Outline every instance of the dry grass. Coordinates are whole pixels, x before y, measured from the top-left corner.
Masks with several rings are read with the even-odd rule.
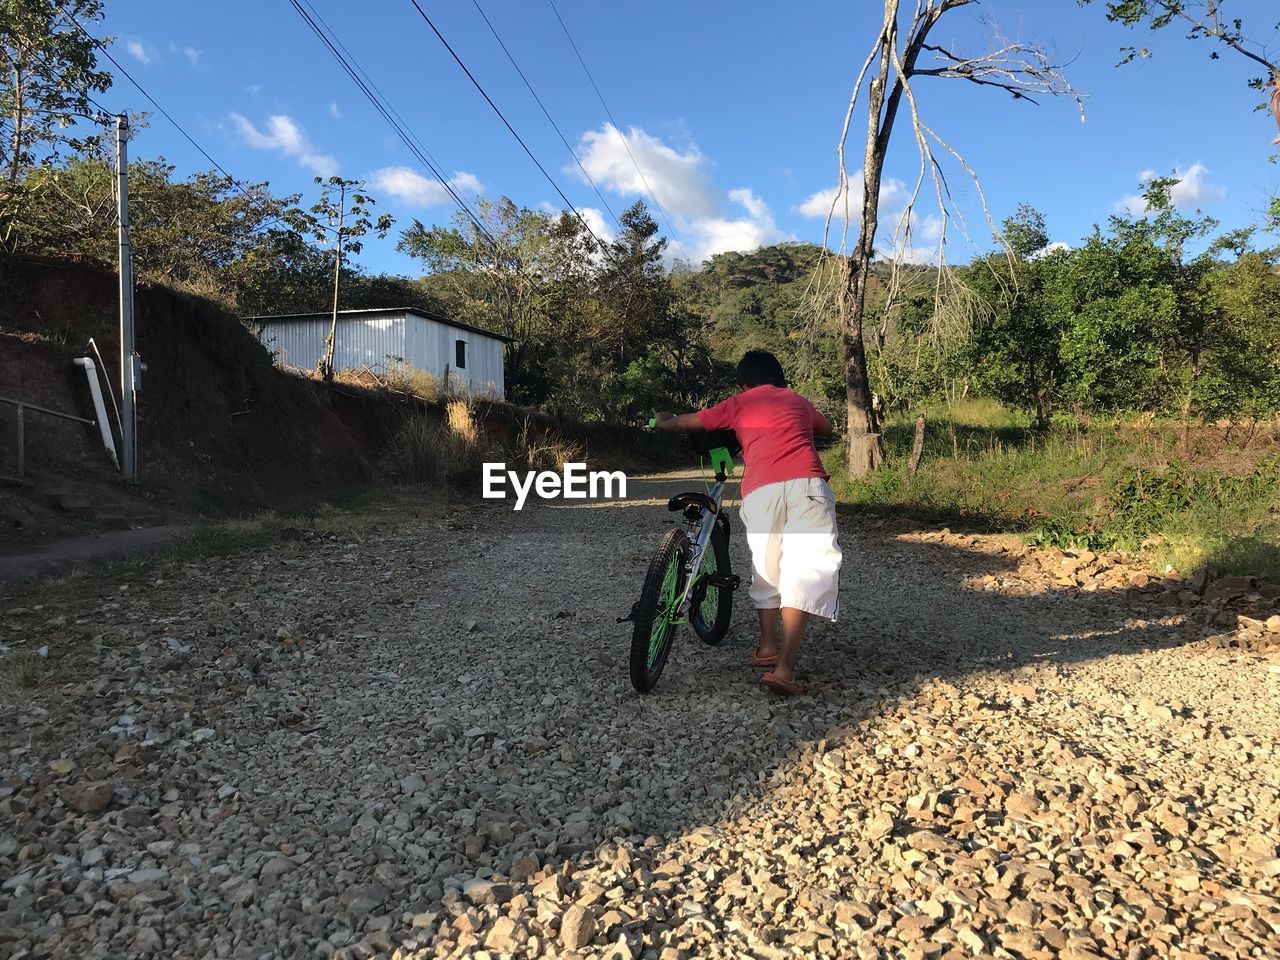
[[[456,441],[468,446],[479,446],[481,435],[474,409],[469,401],[463,398],[454,398],[447,402],[445,413],[445,426],[448,432]]]
[[[446,406],[443,424],[430,411],[407,417],[401,425],[391,446],[390,459],[401,480],[412,483],[426,483],[444,481],[457,486],[471,486],[478,483],[485,450],[484,435],[470,401],[455,397]]]
[[[442,396],[443,391],[439,379],[429,372],[421,370],[409,364],[394,364],[384,379],[384,385],[389,389],[404,393],[432,402],[438,401]]]
[[[13,691],[29,691],[58,685],[68,679],[66,672],[57,662],[33,652],[22,652],[7,655],[0,670],[0,690]]]
[[[585,462],[585,451],[580,445],[552,430],[535,431],[530,420],[526,417],[517,436],[515,458],[526,470],[545,470],[560,471],[566,463]]]

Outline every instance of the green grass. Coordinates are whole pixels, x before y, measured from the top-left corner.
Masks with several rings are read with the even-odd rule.
[[[841,448],[832,448],[825,456],[838,498],[848,509],[897,513],[985,530],[1022,533],[1033,543],[1049,546],[1080,546],[1140,553],[1155,567],[1280,577],[1280,458],[1275,456],[1274,430],[1231,437],[1218,428],[1202,427],[1185,435],[1179,424],[1155,422],[1059,422],[1046,432],[1036,432],[1027,419],[989,403],[967,403],[928,412],[925,451],[917,476],[908,478],[906,465],[913,437],[914,419],[891,422],[884,429],[887,463],[872,477],[850,480],[843,477]]]

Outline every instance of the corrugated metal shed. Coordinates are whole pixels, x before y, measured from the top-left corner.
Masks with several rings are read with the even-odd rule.
[[[385,373],[403,364],[444,379],[446,372],[452,385],[464,384],[469,392],[504,398],[504,345],[509,338],[413,308],[389,308],[339,311],[334,363],[336,370],[366,368]],[[332,318],[330,313],[246,317],[254,326],[262,343],[271,351],[280,365],[300,369],[314,369],[322,357]]]

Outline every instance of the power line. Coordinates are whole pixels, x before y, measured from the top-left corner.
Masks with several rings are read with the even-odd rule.
[[[313,19],[323,28],[343,55],[339,62],[345,59],[364,82],[357,85],[372,92],[394,119],[403,137],[407,135],[421,152],[421,155],[411,147],[411,152],[420,159],[425,158],[425,164],[459,206],[492,243],[492,236],[485,230],[464,200],[458,195],[443,175],[443,165],[439,163],[373,80],[342,42],[340,36],[324,19],[310,0],[303,0]],[[324,34],[319,36],[325,41]]]
[[[485,13],[478,0],[473,0],[474,5],[529,91],[556,132],[564,146],[570,153],[584,177],[591,186],[614,221],[621,228],[621,222],[610,206],[599,188],[587,171],[578,155],[565,136],[496,30]]]
[[[603,249],[605,245],[547,171],[492,99],[480,84],[416,0],[409,0],[474,85],[563,201],[574,214],[583,226]]]
[[[329,28],[322,29],[317,17],[313,18],[298,0],[290,0],[290,3],[376,110],[391,127],[407,148],[433,175],[463,212],[467,215],[478,231],[496,251],[500,248],[495,240],[467,203],[463,200],[420,143],[415,143],[416,137],[407,131],[407,127],[378,91],[377,95],[370,80],[367,84],[361,75],[368,77],[351,56],[340,51],[336,31],[332,40],[328,34],[333,31]]]
[[[553,0],[547,0],[578,60],[589,80],[614,129],[618,134],[631,161],[648,193],[658,210],[673,240],[687,262],[692,268],[693,264],[671,225],[666,213],[649,184],[644,173],[631,151],[626,139],[608,107],[598,86],[584,60]]]

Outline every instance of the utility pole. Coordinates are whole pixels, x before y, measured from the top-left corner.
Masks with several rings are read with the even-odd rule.
[[[132,265],[129,235],[127,167],[128,117],[122,114],[116,117],[116,143],[118,182],[118,225],[120,304],[120,360],[122,457],[121,462],[123,479],[128,483],[137,480],[137,466],[135,396],[137,381],[137,358],[135,350]]]
[[[343,222],[345,211],[345,193],[347,184],[345,181],[341,184],[338,208],[338,224],[335,254],[334,291],[331,329],[328,340],[323,373],[324,380],[327,382],[333,379],[336,354],[336,338],[339,296],[340,273],[342,260]]]

